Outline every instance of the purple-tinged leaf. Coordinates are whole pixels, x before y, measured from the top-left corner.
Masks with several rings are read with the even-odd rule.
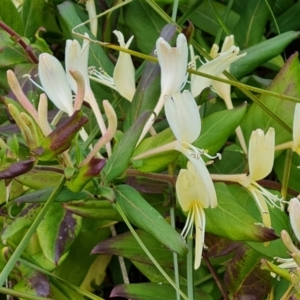
[[[18,176],[28,172],[33,168],[35,161],[32,159],[29,160],[19,161],[10,165],[3,170],[0,171],[0,179],[12,179]]]
[[[226,288],[230,291],[234,298],[241,299],[264,299],[268,293],[271,287],[272,278],[269,272],[264,271],[260,267],[260,262],[263,257],[259,253],[244,245],[238,248],[235,255],[228,265],[225,274],[224,279]]]
[[[47,259],[51,262],[57,264],[59,260],[62,256],[70,247],[76,238],[80,231],[81,227],[82,219],[68,211],[65,211],[59,203],[53,203],[37,230],[39,241],[44,254]]]

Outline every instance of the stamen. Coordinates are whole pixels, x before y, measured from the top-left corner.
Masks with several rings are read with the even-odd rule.
[[[34,85],[40,89],[45,92],[43,88],[43,87],[38,84],[33,80],[31,75],[29,74],[25,74],[21,77],[26,78],[27,77],[33,85]]]

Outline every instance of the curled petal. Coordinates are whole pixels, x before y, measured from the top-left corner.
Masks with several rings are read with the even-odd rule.
[[[200,134],[201,130],[201,123],[199,111],[196,103],[190,92],[186,89],[183,93],[175,92],[172,97],[168,97],[165,101],[165,111],[167,119],[172,130],[177,140],[182,143],[182,142],[193,143],[197,139]]]
[[[273,165],[274,158],[275,138],[275,132],[274,128],[269,128],[268,133],[264,134],[263,130],[259,129],[253,131],[250,138],[249,147],[249,170],[250,176],[252,180],[256,181],[260,180],[264,178],[271,172]]]
[[[39,56],[39,60],[38,71],[40,80],[43,87],[46,93],[55,106],[66,113],[71,116],[73,114],[72,95],[70,87],[66,78],[64,70],[60,62],[53,56],[47,53],[43,53]]]
[[[188,49],[186,37],[182,34],[179,34],[177,38],[176,47],[171,47],[169,43],[165,41],[161,36],[156,43],[157,55],[161,69],[161,88],[163,95],[171,95],[175,92],[180,90],[183,84],[186,80],[186,74],[188,55]]]
[[[135,70],[130,54],[122,52],[120,52],[118,60],[114,70],[113,79],[117,90],[120,94],[122,96],[128,100],[132,101],[135,91]],[[125,43],[123,34],[119,31],[113,31],[118,38],[120,46],[128,49],[131,42],[132,42],[133,36],[130,38],[126,44]]]
[[[240,48],[233,46],[225,52],[220,54],[219,56],[212,60],[202,65],[198,70],[199,72],[206,73],[211,75],[216,76],[220,75],[223,71],[229,68],[230,64],[247,54],[239,55]],[[211,79],[192,74],[191,77],[191,92],[194,97],[198,96],[205,88],[209,87],[212,83]]]

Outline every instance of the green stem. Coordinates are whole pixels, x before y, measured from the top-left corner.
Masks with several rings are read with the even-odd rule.
[[[42,209],[28,230],[18,246],[3,269],[0,275],[0,286],[3,286],[4,283],[8,277],[11,271],[15,265],[28,243],[31,238],[50,207],[52,203],[62,188],[65,182],[65,177],[62,177],[57,187],[52,193]]]
[[[113,207],[118,211],[121,216],[136,240],[144,251],[148,257],[160,272],[165,278],[174,288],[174,289],[178,291],[182,298],[186,300],[190,300],[176,285],[175,283],[163,269],[149,251],[145,245],[137,234],[133,227],[131,225],[129,221],[124,213],[118,203],[112,203]]]
[[[282,186],[281,191],[282,197],[286,200],[287,200],[287,196],[288,184],[290,175],[293,152],[292,149],[288,148],[286,152],[285,165],[284,163]]]
[[[177,14],[178,8],[179,0],[174,0],[173,4],[172,15],[172,19],[175,23],[176,21]]]
[[[27,293],[22,292],[13,290],[11,289],[2,287],[1,289],[0,287],[0,293],[2,294],[9,295],[15,297],[31,300],[55,300],[52,298],[47,298],[39,296],[34,295]]]
[[[178,256],[176,252],[173,252],[173,260],[174,272],[174,276],[175,282],[178,288],[180,288],[179,270],[178,265]],[[176,230],[175,218],[175,214],[173,204],[173,202],[170,208],[170,214],[171,226]],[[178,291],[176,289],[176,300],[180,300],[180,295]],[[170,190],[172,190],[172,186],[171,185]]]
[[[187,238],[188,253],[187,256],[187,288],[188,296],[189,300],[193,300],[194,298],[194,284],[193,271],[194,273],[193,266],[193,226]]]

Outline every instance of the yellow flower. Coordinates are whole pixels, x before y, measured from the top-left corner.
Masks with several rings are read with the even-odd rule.
[[[180,205],[183,211],[187,214],[187,218],[186,223],[182,231],[182,234],[185,238],[194,224],[195,224],[195,257],[194,268],[196,269],[200,268],[202,252],[204,244],[205,224],[206,221],[205,216],[204,209],[209,207],[213,208],[217,206],[217,202],[216,199],[212,199],[205,182],[203,177],[199,173],[192,163],[189,161],[187,165],[187,169],[182,169],[180,172],[176,182],[176,186],[177,198]]]

